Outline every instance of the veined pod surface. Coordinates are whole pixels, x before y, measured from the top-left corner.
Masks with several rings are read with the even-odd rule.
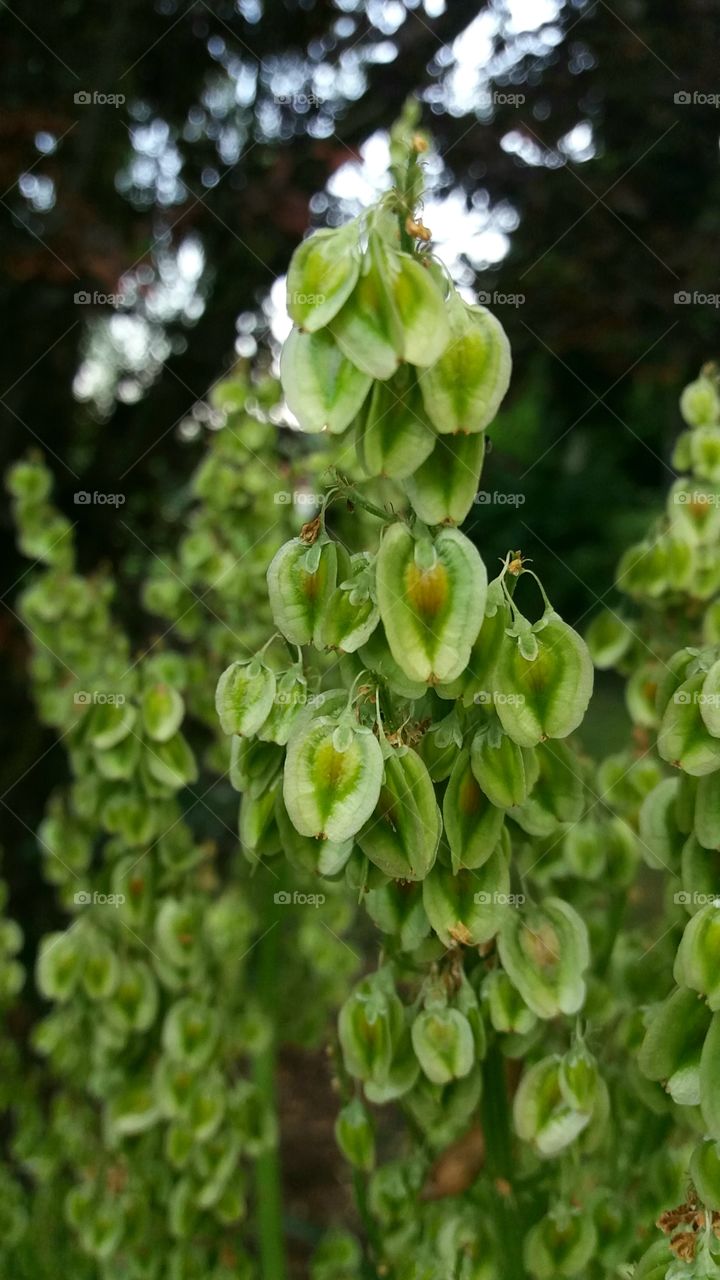
[[[280,362],[281,381],[287,404],[303,431],[310,433],[326,431],[336,434],[345,430],[359,412],[371,385],[371,378],[347,359],[326,329],[313,333],[302,333],[298,330],[293,330],[284,344]]]
[[[561,1061],[559,1055],[553,1055],[534,1064],[523,1075],[513,1103],[513,1115],[516,1132],[521,1139],[532,1144],[541,1156],[553,1157],[570,1145],[589,1124],[592,1112],[582,1110],[568,1104],[560,1085],[560,1073]]]
[[[701,701],[706,675],[705,671],[700,671],[686,679],[669,701],[663,715],[657,739],[658,752],[661,758],[695,777],[701,777],[720,769],[720,740],[710,734],[703,718]]]
[[[374,596],[374,565],[370,556],[365,553],[358,553],[351,558],[350,576],[339,584],[327,600],[321,622],[316,630],[317,638],[322,647],[335,649],[342,653],[353,653],[369,640],[379,622],[379,612]]]
[[[339,228],[316,231],[302,242],[292,255],[287,275],[287,309],[292,320],[301,329],[311,333],[322,328],[333,319],[353,290],[359,275],[361,258],[358,245],[359,227],[357,219]]]
[[[311,547],[299,536],[281,546],[268,566],[267,577],[268,595],[275,625],[291,643],[302,646],[321,639],[321,626],[327,603],[335,589],[337,578],[337,553],[335,544],[326,538],[319,539]]]
[[[420,1012],[413,1021],[411,1032],[413,1048],[424,1073],[432,1083],[442,1085],[468,1075],[474,1065],[475,1055],[473,1035],[469,1021],[459,1010],[448,1008],[429,1008]]]
[[[441,832],[441,822],[433,785],[427,769],[420,757],[412,748],[402,746],[391,750],[384,761],[384,774],[377,805],[364,827],[357,834],[357,841],[365,856],[391,878],[411,881],[424,879],[434,863]]]
[[[262,726],[272,709],[276,691],[276,679],[273,671],[256,660],[248,662],[233,662],[221,675],[218,682],[215,701],[216,709],[223,731],[227,734],[254,735]]]
[[[694,1151],[690,1161],[689,1174],[703,1204],[712,1210],[720,1210],[720,1148],[717,1142],[710,1139],[701,1141]]]
[[[509,385],[511,370],[511,356],[509,342],[499,321],[483,307],[466,305],[453,289],[448,304],[450,338],[444,352],[423,376],[421,384],[426,407],[432,421],[439,433],[472,433],[481,431],[493,420]]]
[[[700,1094],[700,1058],[712,1015],[703,1002],[698,999],[696,993],[685,987],[680,987],[649,1012],[645,1036],[638,1053],[638,1066],[648,1079],[662,1083],[672,1098],[680,1105],[697,1105]]]
[[[596,669],[605,670],[614,668],[623,658],[632,644],[634,637],[627,623],[611,609],[602,609],[592,620],[586,631],[586,642]]]
[[[570,1015],[579,1012],[585,998],[584,974],[590,959],[587,928],[575,909],[561,899],[547,897],[540,907],[532,907],[525,910],[505,910],[497,947],[503,967],[529,1007],[541,1018],[552,1018],[560,1012]]]
[[[455,679],[465,668],[483,619],[487,582],[485,568],[478,552],[469,539],[455,529],[442,529],[433,537],[426,533],[416,538],[404,524],[396,523],[386,531],[378,554],[376,575],[378,604],[392,656],[411,679],[432,684]]]
[[[471,747],[471,765],[474,776],[491,803],[501,809],[507,809],[523,804],[527,799],[539,775],[540,767],[534,749],[519,747],[495,722],[478,730],[473,739]]]
[[[345,1065],[350,1074],[364,1081],[374,1080],[381,1084],[387,1077],[406,1022],[403,1007],[385,970],[378,971],[357,985],[340,1010],[338,1029]]]
[[[344,305],[331,322],[329,330],[346,359],[365,375],[373,379],[386,380],[397,370],[403,353],[400,318],[389,286],[388,256],[390,252],[377,234],[371,233],[355,287]]]
[[[356,438],[358,459],[367,475],[403,479],[415,472],[433,452],[437,438],[427,417],[413,369],[405,364],[387,381],[375,381],[366,409],[357,417]]]
[[[519,644],[510,638],[502,646],[495,671],[496,690],[495,703],[498,715],[507,734],[520,746],[533,747],[546,738],[565,738],[579,726],[587,708],[593,688],[593,666],[587,647],[581,637],[555,613],[549,615],[547,625],[536,633],[537,655],[531,659],[524,657]]]
[[[435,932],[445,947],[461,945],[474,946],[487,942],[498,933],[509,896],[510,886],[509,863],[509,842],[501,839],[490,858],[476,871],[461,870],[456,873],[438,861],[423,882],[423,901],[426,913]]]
[[[707,904],[694,914],[686,926],[676,956],[674,971],[675,981],[705,996],[710,1009],[716,1013],[720,1008],[720,967],[717,962],[720,946],[720,897],[715,902]]]
[[[378,802],[383,775],[383,759],[380,744],[371,731],[360,729],[345,718],[320,716],[292,734],[288,743],[285,763],[283,793],[286,808],[292,822],[301,835],[312,836],[340,843],[354,836],[370,817]]]
[[[500,839],[504,821],[504,811],[492,804],[479,785],[471,767],[471,759],[469,750],[463,750],[458,755],[443,798],[443,815],[446,833],[452,856],[452,864],[455,871],[461,868],[477,869],[490,858]]]
[[[428,525],[459,525],[465,520],[475,500],[485,452],[485,435],[478,434],[468,436],[458,435],[436,439],[431,453],[405,480],[404,489],[417,516]]]
[[[434,365],[442,356],[450,340],[450,328],[445,301],[430,270],[416,257],[402,251],[390,251],[387,256],[389,275],[389,287],[400,323],[400,331],[403,357],[409,364],[425,368]]]

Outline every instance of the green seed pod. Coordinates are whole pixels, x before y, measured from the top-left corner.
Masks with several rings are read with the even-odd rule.
[[[688,836],[693,830],[698,787],[701,780],[686,774],[680,774],[679,783],[675,807],[675,815],[679,832]]]
[[[270,712],[256,734],[261,741],[274,743],[281,746],[285,745],[296,722],[307,702],[307,682],[302,674],[300,667],[296,665],[277,678],[275,698]]]
[[[312,433],[327,431],[333,434],[342,433],[358,414],[370,388],[371,378],[345,357],[328,330],[324,329],[316,333],[303,333],[293,330],[284,344],[280,362],[281,381],[286,400],[302,431]]]
[[[568,1015],[579,1012],[585,998],[585,984],[583,976],[590,960],[587,928],[579,915],[568,903],[556,898],[546,898],[541,907],[531,907],[526,910],[504,912],[498,943],[498,950],[503,967],[529,1007],[541,1018],[551,1018],[562,1012]]]
[[[388,255],[390,274],[390,288],[399,320],[403,359],[412,365],[428,369],[439,361],[449,343],[451,334],[445,300],[437,284],[432,271],[427,269],[427,264],[411,254],[397,251]]]
[[[570,827],[563,838],[562,845],[563,858],[569,872],[576,877],[593,881],[599,880],[604,874],[606,867],[606,854],[604,834],[599,822],[588,819]]]
[[[441,1150],[460,1137],[467,1130],[478,1107],[482,1091],[482,1075],[478,1062],[471,1072],[461,1079],[452,1081],[444,1086],[432,1084],[424,1074],[420,1076],[412,1090],[404,1100],[404,1107],[419,1127],[432,1149]],[[472,1271],[472,1280],[491,1280],[483,1274]],[[445,1236],[449,1228],[451,1224],[446,1224]],[[438,1246],[441,1241],[438,1233]]]
[[[625,689],[625,701],[628,712],[633,723],[645,728],[656,728],[660,721],[656,710],[660,673],[658,663],[648,662],[637,667],[628,680]]]
[[[411,1032],[413,1048],[424,1073],[432,1083],[441,1085],[468,1075],[474,1064],[475,1054],[472,1030],[467,1018],[456,1009],[432,1007],[420,1012],[413,1021]]]
[[[449,298],[447,311],[450,327],[450,340],[445,351],[422,378],[422,389],[427,411],[437,430],[442,433],[473,433],[481,431],[493,420],[509,385],[511,370],[511,356],[509,343],[500,322],[485,308],[466,305],[453,288]]]
[[[639,811],[639,831],[642,856],[648,865],[655,870],[673,868],[679,860],[681,849],[681,837],[678,833],[676,811],[679,782],[678,778],[665,778],[644,799]]]
[[[528,1007],[504,971],[496,968],[486,975],[482,983],[481,994],[483,1000],[487,1001],[491,1023],[494,1029],[501,1034],[511,1033],[523,1036],[531,1032],[537,1023],[537,1017]]]
[[[137,708],[131,703],[127,701],[122,703],[118,702],[97,703],[93,706],[83,725],[90,745],[99,751],[106,751],[115,747],[125,740],[131,732],[137,718]]]
[[[501,840],[488,860],[477,871],[461,870],[454,874],[452,869],[438,862],[423,882],[423,901],[426,913],[434,930],[445,947],[482,945],[495,936],[499,930],[510,890],[509,865],[509,840]]]
[[[231,756],[229,774],[231,784],[236,790],[254,795],[262,793],[279,771],[284,757],[284,752],[276,745],[236,736],[231,739]]]
[[[503,603],[498,606],[493,598],[497,580],[489,584],[485,615],[476,640],[472,648],[466,669],[454,683],[438,685],[437,691],[440,696],[454,699],[461,696],[464,707],[476,705],[491,706],[495,667],[502,647],[505,641],[505,632],[509,622],[509,608]]]
[[[379,621],[379,613],[374,597],[374,560],[365,552],[351,556],[348,576],[337,587],[327,601],[322,619],[317,630],[319,644],[323,647],[335,649],[341,653],[353,653],[369,640]]]
[[[675,537],[688,539],[697,544],[710,545],[716,542],[720,533],[720,486],[707,481],[685,477],[677,480],[671,487],[667,501],[667,513]]]
[[[384,774],[377,805],[364,827],[357,833],[356,840],[366,857],[383,872],[395,879],[412,881],[424,879],[434,863],[441,832],[441,819],[431,778],[425,765],[418,754],[409,747],[401,746],[391,750],[385,757]]]
[[[443,816],[447,838],[451,850],[453,870],[478,868],[488,861],[496,848],[500,839],[504,820],[503,810],[493,805],[480,787],[472,770],[470,751],[464,750],[457,756],[443,800]]]
[[[596,1252],[598,1242],[596,1229],[592,1217],[584,1210],[562,1206],[536,1223],[528,1233],[524,1246],[524,1261],[528,1272],[539,1280],[554,1280],[558,1277],[573,1277],[584,1273]]]
[[[563,741],[542,742],[535,750],[535,759],[539,772],[529,797],[522,805],[509,810],[509,816],[525,831],[530,835],[542,838],[553,835],[563,823],[578,823],[582,815],[584,804],[583,780],[578,771],[577,758]]]
[[[115,953],[110,944],[100,939],[93,939],[91,947],[86,951],[82,975],[82,985],[89,999],[97,1001],[110,999],[117,987],[120,975],[120,967]]]
[[[648,1079],[662,1082],[669,1095],[680,1105],[697,1105],[700,1095],[700,1061],[704,1043],[710,1025],[711,1013],[693,992],[682,986],[649,1012],[645,1036],[638,1053],[638,1066]]]
[[[414,700],[422,698],[427,693],[427,685],[423,682],[410,678],[396,660],[390,650],[383,625],[378,624],[369,638],[359,651],[359,656],[364,666],[379,676],[392,692],[405,699]]]
[[[711,773],[698,780],[696,798],[694,820],[694,833],[699,843],[705,849],[720,849],[720,776]]]
[[[359,1099],[355,1097],[341,1109],[337,1116],[334,1128],[336,1141],[342,1153],[352,1166],[366,1173],[371,1173],[375,1165],[375,1141],[373,1127],[370,1115]]]
[[[358,459],[366,475],[403,479],[413,474],[432,453],[437,438],[427,418],[414,372],[410,366],[404,365],[388,380],[375,382],[367,407],[358,418],[356,429],[356,443]]]
[[[245,794],[240,806],[239,821],[239,836],[240,846],[251,862],[255,862],[280,850],[280,840],[275,818],[277,796],[281,789],[281,781],[279,775],[264,793],[256,797]]]
[[[472,771],[481,788],[492,804],[502,809],[507,809],[523,804],[527,799],[539,776],[540,768],[535,752],[531,749],[520,747],[505,734],[496,722],[483,727],[476,732],[471,745],[471,761]]]
[[[692,917],[686,926],[677,953],[674,968],[675,981],[705,996],[710,1009],[716,1013],[720,1008],[720,974],[717,963],[718,947],[720,943],[720,899],[705,905]]]
[[[386,530],[377,558],[377,587],[378,603],[389,646],[395,660],[411,679],[433,684],[456,678],[466,667],[483,618],[487,582],[484,565],[475,546],[456,529],[442,529],[434,536],[414,536],[405,525],[398,523]]]
[[[326,326],[338,312],[354,288],[360,271],[360,255],[358,247],[359,224],[356,219],[337,229],[316,231],[298,246],[291,258],[287,279],[287,307],[290,317],[298,327],[308,332],[313,332]]]
[[[690,427],[696,428],[717,423],[720,418],[720,399],[718,392],[716,380],[702,373],[699,378],[686,386],[683,391],[680,398],[680,410],[683,417]]]
[[[251,736],[255,734],[267,718],[272,708],[276,690],[276,680],[273,671],[254,659],[249,662],[234,662],[220,676],[216,690],[215,707],[224,733]]]
[[[156,744],[151,748],[147,747],[144,758],[149,774],[165,787],[177,790],[196,781],[198,776],[198,771],[193,752],[183,734],[179,732],[166,742]]]
[[[383,775],[383,759],[380,744],[370,731],[361,729],[350,718],[321,716],[293,732],[288,743],[284,772],[283,797],[290,819],[300,834],[341,843],[355,835],[370,817],[378,802]]]
[[[207,1064],[215,1051],[219,1030],[218,1014],[199,1001],[191,998],[185,998],[175,1002],[170,1008],[163,1023],[162,1042],[164,1050],[172,1060],[185,1063],[190,1070],[199,1070]]]
[[[720,659],[710,667],[705,678],[699,699],[700,714],[709,733],[715,737],[720,737]]]
[[[641,1257],[633,1273],[633,1280],[666,1280],[668,1269],[673,1259],[667,1240],[663,1239],[654,1242]]]
[[[310,546],[300,536],[286,543],[277,551],[267,570],[268,595],[275,625],[292,644],[302,646],[320,641],[323,618],[330,598],[335,589],[337,580],[337,552],[335,543],[324,537]]]
[[[715,1141],[709,1139],[699,1143],[694,1150],[690,1161],[689,1174],[701,1201],[707,1208],[715,1211],[720,1210],[720,1145]]]
[[[715,848],[709,850],[701,845],[694,835],[690,835],[683,846],[681,861],[681,870],[682,892],[673,894],[674,901],[684,906],[689,915],[693,915],[700,907],[708,904],[717,896],[720,883],[720,852]]]
[[[713,1016],[703,1044],[700,1060],[699,1080],[700,1088],[700,1105],[708,1136],[720,1141],[720,1092],[718,1088],[718,1080],[720,1072],[720,1014],[716,1012]]]
[[[375,1074],[371,1079],[364,1081],[364,1090],[367,1100],[376,1105],[384,1105],[408,1094],[414,1087],[420,1073],[420,1067],[412,1046],[409,1028],[405,1026],[396,1043],[391,1064],[386,1076],[380,1081]]]
[[[457,751],[462,748],[463,732],[455,708],[450,714],[435,724],[429,726],[417,746],[417,750],[427,767],[433,782],[442,781],[449,778],[457,757]]]
[[[405,480],[404,489],[417,516],[428,525],[459,525],[465,520],[475,500],[485,452],[485,436],[479,433],[471,436],[459,435],[437,439],[428,457]]]
[[[400,319],[389,287],[388,252],[378,236],[371,234],[358,279],[351,295],[330,325],[330,331],[343,354],[356,368],[372,379],[386,380],[398,369],[402,355],[402,339]]]
[[[586,632],[586,641],[593,663],[597,669],[604,670],[615,668],[622,660],[633,642],[633,635],[627,623],[611,609],[604,609],[593,618]]]
[[[546,1158],[555,1156],[570,1145],[589,1124],[592,1114],[569,1105],[560,1087],[560,1056],[554,1055],[538,1062],[525,1071],[515,1096],[513,1107],[513,1117],[516,1131],[521,1140],[532,1144],[538,1154]]]
[[[155,741],[166,742],[180,728],[184,715],[185,708],[182,696],[174,687],[162,683],[158,683],[145,690],[142,698],[141,711],[143,728],[146,734]]]
[[[600,1079],[596,1060],[588,1051],[583,1044],[579,1043],[566,1053],[561,1060],[559,1071],[559,1083],[560,1089],[568,1105],[584,1112],[592,1112],[597,1098]]]
[[[701,777],[720,768],[720,741],[709,733],[701,713],[701,697],[706,675],[705,671],[700,671],[686,679],[668,703],[662,718],[657,740],[658,752],[661,758],[695,777]]]
[[[537,650],[535,658],[524,657],[518,642],[508,639],[501,649],[495,672],[496,689],[494,699],[497,713],[507,734],[521,746],[532,747],[547,738],[564,738],[579,726],[587,708],[593,687],[593,667],[587,647],[579,635],[555,614],[550,614],[546,626],[536,634]]]
[[[369,916],[381,931],[395,938],[401,951],[413,951],[423,942],[430,932],[430,924],[424,910],[421,886],[417,883],[391,882],[386,885],[366,892],[364,902]]]
[[[312,837],[303,836],[296,830],[287,813],[281,790],[275,794],[275,819],[282,849],[291,866],[304,873],[332,877],[342,871],[351,855],[353,848],[352,840],[339,843],[328,841],[320,841]]]
[[[339,1015],[338,1032],[346,1068],[351,1075],[364,1081],[372,1080],[382,1083],[388,1076],[396,1048],[401,1038],[405,1022],[404,1010],[396,993],[389,972],[381,969],[358,984],[343,1005]]]

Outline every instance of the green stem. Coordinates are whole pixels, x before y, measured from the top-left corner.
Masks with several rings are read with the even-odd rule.
[[[483,1089],[481,1111],[486,1150],[486,1166],[493,1192],[498,1245],[497,1276],[503,1280],[524,1280],[525,1275],[515,1202],[511,1181],[513,1169],[511,1119],[503,1058],[496,1043],[492,1043],[483,1064]],[[498,1187],[500,1180],[508,1186]]]
[[[255,1165],[255,1181],[257,1205],[258,1238],[261,1263],[261,1274],[273,1280],[286,1280],[286,1268],[282,1219],[282,1196],[281,1167],[278,1147],[259,1155]],[[274,919],[259,945],[258,994],[262,1007],[271,1008],[276,994],[275,987],[277,970],[278,924]],[[260,1093],[263,1104],[273,1116],[277,1116],[276,1078],[277,1047],[274,1028],[267,1046],[255,1060],[254,1079]]]
[[[397,521],[397,516],[389,513],[368,500],[355,487],[343,485],[344,486],[338,486],[337,491],[333,496],[333,501],[335,497],[341,498],[363,508],[370,514],[388,523],[393,523]]]

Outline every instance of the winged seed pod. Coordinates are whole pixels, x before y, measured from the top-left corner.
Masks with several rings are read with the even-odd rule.
[[[523,911],[508,910],[503,913],[498,949],[503,967],[529,1007],[541,1018],[551,1018],[561,1012],[567,1015],[577,1013],[582,1007],[586,992],[584,974],[590,960],[587,927],[572,906],[558,898],[546,898],[540,907],[531,907]]]
[[[322,536],[310,546],[301,536],[283,544],[274,556],[267,570],[268,594],[275,624],[290,643],[302,646],[320,640],[323,616],[328,601],[335,589],[337,577],[337,552],[335,544],[328,537]]]
[[[496,708],[505,732],[519,745],[530,749],[546,738],[565,738],[580,725],[589,702],[593,685],[593,666],[587,647],[581,637],[553,611],[545,616],[545,625],[534,634],[538,649],[533,657],[523,653],[521,644],[508,638],[501,648],[495,672]]]
[[[303,333],[294,329],[283,346],[280,368],[283,390],[289,407],[303,431],[310,433],[327,431],[333,434],[341,433],[350,425],[362,406],[371,385],[370,376],[362,372],[345,357],[328,330],[323,329],[315,333]]]
[[[378,802],[383,776],[383,759],[380,744],[371,731],[358,725],[349,712],[340,717],[320,716],[296,729],[289,739],[284,769],[283,797],[290,818],[298,833],[340,843],[356,835],[373,812]]]
[[[357,219],[339,228],[316,231],[299,245],[291,258],[287,279],[287,306],[291,319],[301,330],[313,332],[326,326],[338,312],[354,288],[360,271],[361,257],[358,244],[360,227]]]
[[[376,574],[378,604],[388,643],[394,659],[411,679],[432,684],[457,678],[466,666],[483,618],[487,583],[485,568],[477,550],[463,534],[453,529],[442,529],[435,534],[411,532],[406,525],[397,522],[386,531],[378,554]]]
[[[511,358],[509,342],[498,320],[483,307],[469,306],[452,289],[448,306],[450,338],[444,353],[422,377],[421,384],[426,409],[436,429],[443,434],[480,432],[493,420],[508,388],[511,374]]]

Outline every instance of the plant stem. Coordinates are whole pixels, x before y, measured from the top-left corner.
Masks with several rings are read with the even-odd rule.
[[[517,1216],[511,1185],[511,1177],[513,1169],[510,1112],[503,1058],[496,1043],[491,1043],[483,1065],[483,1090],[481,1110],[486,1149],[486,1168],[492,1187],[495,1204],[498,1248],[498,1276],[506,1280],[524,1280],[525,1274],[522,1258]],[[500,1186],[501,1181],[508,1186]]]
[[[255,1179],[257,1207],[258,1236],[262,1275],[273,1280],[286,1280],[286,1267],[283,1234],[281,1168],[278,1147],[259,1155],[255,1165]],[[277,920],[273,920],[259,944],[258,992],[261,1005],[271,1008],[274,995],[277,969],[278,931]],[[276,1078],[277,1046],[274,1027],[267,1046],[255,1059],[254,1079],[261,1095],[262,1103],[273,1117],[277,1116]]]

